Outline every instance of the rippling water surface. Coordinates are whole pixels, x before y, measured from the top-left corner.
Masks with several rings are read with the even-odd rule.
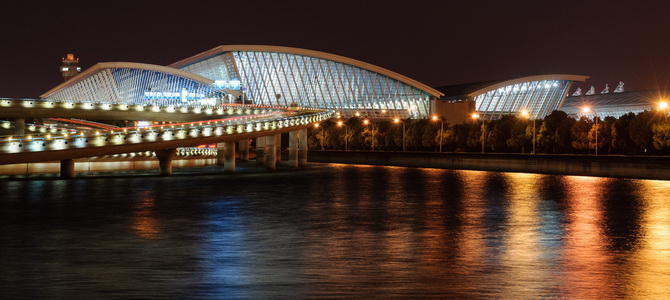
[[[669,298],[670,290],[670,182],[644,180],[391,167],[315,164],[303,171],[243,171],[233,175],[185,173],[167,178],[143,175],[93,176],[71,180],[44,179],[3,179],[0,184],[0,298],[108,298],[227,299],[366,298],[530,298],[553,297],[578,299],[601,298]],[[206,173],[211,167],[195,170]]]

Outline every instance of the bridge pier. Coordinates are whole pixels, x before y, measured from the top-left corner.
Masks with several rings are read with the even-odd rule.
[[[276,167],[276,163],[277,161],[275,156],[277,155],[275,140],[276,140],[276,136],[275,135],[271,135],[266,137],[265,147],[266,151],[265,163],[266,169],[270,170],[274,170]]]
[[[176,153],[176,149],[167,149],[165,150],[161,150],[155,151],[156,156],[159,161],[159,176],[170,176],[172,173],[172,162],[174,157]]]
[[[275,153],[276,162],[281,162],[281,134],[276,134],[274,137],[275,144],[276,154]]]
[[[297,168],[298,166],[298,131],[293,131],[289,132],[289,142],[288,157],[288,161],[289,167],[293,168]]]
[[[224,142],[223,144],[224,168],[224,172],[235,172],[235,142]]]
[[[260,138],[256,138],[256,159],[257,163],[261,164],[265,164],[266,156],[265,151],[266,137],[258,137]]]
[[[299,166],[303,167],[307,165],[307,160],[308,140],[307,129],[305,128],[300,130],[299,129],[298,144],[299,142],[298,149],[298,161]]]
[[[69,179],[74,178],[75,172],[75,167],[74,160],[70,159],[65,159],[67,160],[61,160],[60,163],[60,178],[65,179]]]
[[[14,122],[14,135],[19,136],[25,135],[25,119],[23,118],[16,118]]]
[[[249,159],[249,139],[244,139],[239,141],[240,160],[244,161],[248,161]]]

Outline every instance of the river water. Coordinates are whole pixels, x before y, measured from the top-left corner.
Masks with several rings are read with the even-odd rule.
[[[216,166],[177,170],[173,177],[160,177],[140,172],[91,174],[71,180],[44,177],[28,178],[3,178],[0,183],[0,299],[76,299],[115,298],[200,299],[403,298],[560,298],[583,299],[624,298],[670,298],[670,182],[646,180],[333,164],[313,164],[305,170],[295,171],[285,169],[269,172],[242,166],[237,174],[219,174]]]

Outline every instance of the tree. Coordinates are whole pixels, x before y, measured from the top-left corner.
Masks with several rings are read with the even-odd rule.
[[[629,113],[620,117],[616,120],[612,126],[612,140],[611,142],[613,147],[618,153],[625,154],[634,154],[638,149],[630,134],[630,122],[636,118],[634,113]]]
[[[543,121],[538,136],[539,148],[545,153],[564,153],[572,151],[572,136],[571,134],[572,126],[575,121],[573,118],[569,118],[565,112],[561,111],[553,111],[550,115],[546,116]]]
[[[638,152],[642,151],[646,153],[648,151],[654,149],[653,142],[653,133],[651,129],[653,122],[654,124],[655,115],[653,111],[646,111],[638,114],[629,124],[629,134],[632,141],[636,144],[638,148]]]
[[[582,115],[579,120],[574,123],[571,129],[572,141],[572,146],[574,149],[583,151],[589,149],[590,147],[589,132],[593,126],[592,122],[586,117]]]
[[[653,144],[655,149],[660,151],[667,152],[670,148],[670,120],[666,119],[652,125],[653,139]]]

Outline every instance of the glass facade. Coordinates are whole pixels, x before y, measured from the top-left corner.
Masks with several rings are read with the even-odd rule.
[[[598,116],[602,118],[609,116],[617,118],[629,113],[637,114],[645,111],[657,109],[659,102],[669,98],[670,90],[652,90],[650,91],[638,91],[615,93],[587,95],[567,97],[561,109],[569,115],[576,118],[583,116],[591,118]],[[582,109],[589,106],[589,112],[585,113]]]
[[[213,105],[221,101],[225,94],[217,89],[211,84],[205,83],[163,72],[151,70],[130,68],[101,68],[94,73],[45,97],[47,99],[65,101],[107,103],[138,105],[168,105],[177,106],[198,104],[203,105]]]
[[[496,89],[490,90],[478,95],[474,96],[477,111],[482,118],[487,120],[498,119],[504,115],[510,115],[517,114],[523,110],[527,110],[533,119],[542,118],[560,107],[566,96],[572,81],[568,80],[538,80],[518,83],[500,87]]]
[[[290,106],[294,104],[305,107],[316,107],[333,109],[345,117],[351,117],[355,115],[375,117],[427,118],[430,114],[430,93],[390,77],[358,66],[324,58],[290,53],[263,51],[233,51],[214,54],[194,63],[177,67],[183,70],[217,81],[241,81],[243,97],[255,104],[283,106]]]

